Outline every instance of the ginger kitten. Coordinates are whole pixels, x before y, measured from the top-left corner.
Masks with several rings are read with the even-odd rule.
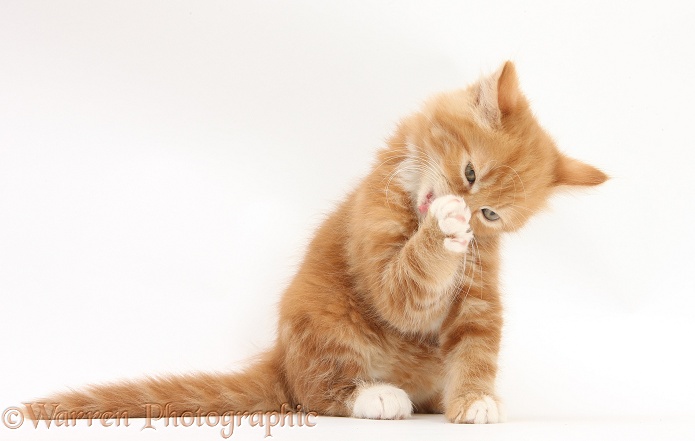
[[[380,419],[408,418],[413,411],[444,413],[452,423],[495,423],[502,419],[494,388],[502,323],[502,308],[498,286],[500,235],[520,228],[529,217],[540,210],[558,186],[591,186],[603,183],[608,177],[596,168],[563,155],[535,119],[519,87],[514,65],[508,61],[501,69],[465,89],[435,96],[418,112],[404,119],[377,158],[370,173],[316,232],[298,272],[282,297],[276,345],[242,373],[194,374],[93,386],[41,400],[59,405],[38,418],[58,418],[61,411],[82,417],[89,412],[126,411],[129,417],[144,417],[146,403],[169,404],[171,412],[210,412],[280,410],[283,403],[325,415]]]

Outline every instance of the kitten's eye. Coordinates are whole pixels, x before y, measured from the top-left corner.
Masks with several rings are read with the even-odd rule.
[[[468,163],[464,173],[467,180],[470,184],[474,183],[476,179],[476,175],[472,165],[471,163]]]
[[[487,208],[482,208],[482,212],[485,218],[490,221],[495,221],[500,219],[499,215],[493,211]]]

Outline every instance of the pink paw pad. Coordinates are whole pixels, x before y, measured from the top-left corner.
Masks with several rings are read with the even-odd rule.
[[[465,253],[473,236],[471,231],[469,222],[471,218],[471,213],[463,198],[453,195],[446,195],[436,198],[431,204],[430,211],[437,219],[440,230],[446,235],[444,242],[444,247],[456,253]]]

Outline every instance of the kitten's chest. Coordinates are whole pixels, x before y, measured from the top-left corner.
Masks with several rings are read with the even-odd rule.
[[[427,336],[419,335],[405,336],[395,333],[383,340],[379,346],[372,347],[369,353],[368,362],[364,367],[366,377],[373,381],[378,381],[396,385],[406,391],[411,400],[415,403],[423,403],[441,393],[444,375],[442,368],[444,364],[442,359],[438,336],[434,334]]]

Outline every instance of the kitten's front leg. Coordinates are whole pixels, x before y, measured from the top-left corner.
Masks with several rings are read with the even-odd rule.
[[[459,315],[443,328],[441,338],[447,378],[444,391],[445,414],[449,421],[456,423],[498,423],[504,420],[501,407],[494,393],[494,386],[497,370],[497,360],[500,344],[502,320],[499,296],[492,294],[483,299],[472,296],[467,296],[459,300]]]
[[[374,311],[392,326],[404,332],[432,332],[439,328],[449,308],[456,289],[460,284],[465,255],[472,237],[469,224],[471,213],[462,197],[452,195],[445,195],[435,199],[420,211],[423,215],[415,232],[410,233],[410,224],[406,227],[399,224],[408,213],[402,212],[400,217],[389,219],[393,215],[390,210],[384,213],[374,210],[374,217],[365,222],[363,212],[352,222],[360,227],[349,244],[349,252],[360,291],[367,296]]]
[[[474,297],[458,299],[455,308],[459,313],[443,331],[443,347],[446,357],[448,383],[445,390],[445,412],[448,419],[456,423],[496,423],[502,420],[499,403],[494,397],[494,384],[497,367],[496,363],[500,337],[501,317],[498,296],[490,290],[485,300]],[[452,195],[447,195],[434,199],[429,211],[437,218],[439,228],[446,236],[443,245],[447,250],[457,253],[465,253],[472,238],[469,222],[471,213],[462,198]],[[470,294],[470,287],[465,291]]]

